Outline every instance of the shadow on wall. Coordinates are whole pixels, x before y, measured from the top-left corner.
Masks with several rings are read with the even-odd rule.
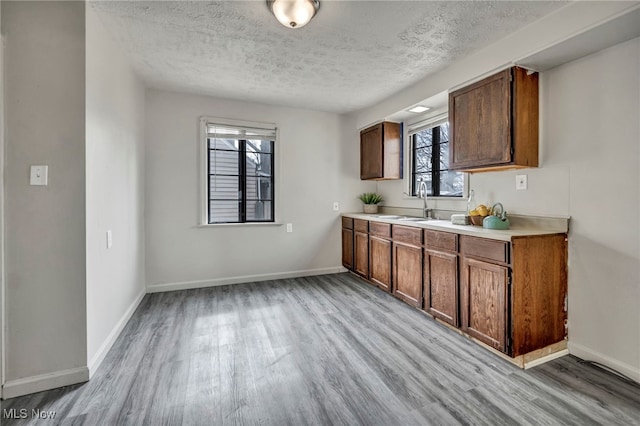
[[[640,310],[638,306],[640,299],[640,259],[637,253],[626,253],[580,234],[572,231],[569,238],[569,340],[574,343],[588,347],[599,352],[608,354],[640,371]],[[609,353],[613,347],[617,354]]]

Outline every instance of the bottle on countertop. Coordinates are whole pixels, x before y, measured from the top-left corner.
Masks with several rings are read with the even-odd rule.
[[[473,189],[472,188],[469,192],[469,197],[468,197],[466,214],[469,216],[471,211],[476,209],[477,206],[475,200],[475,193]]]

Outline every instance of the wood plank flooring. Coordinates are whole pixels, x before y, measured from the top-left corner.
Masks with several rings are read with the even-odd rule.
[[[640,386],[567,356],[524,372],[398,300],[348,273],[147,295],[92,380],[87,383],[2,401],[2,410],[27,409],[30,417],[22,420],[3,418],[2,425],[33,424],[88,425],[450,425],[458,424],[499,425],[640,425]],[[32,420],[31,409],[57,412],[54,420]]]

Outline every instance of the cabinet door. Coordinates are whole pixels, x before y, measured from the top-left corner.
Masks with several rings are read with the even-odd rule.
[[[394,290],[393,294],[397,297],[414,306],[421,307],[422,303],[422,280],[423,276],[422,267],[422,248],[393,242],[393,255],[392,262]]]
[[[425,250],[424,263],[424,309],[434,316],[454,326],[458,326],[458,274],[457,255],[430,250]]]
[[[344,228],[342,230],[342,263],[345,268],[352,270],[353,268],[353,230]]]
[[[369,239],[368,234],[357,232],[354,235],[354,271],[358,274],[367,279],[369,274]]]
[[[378,179],[383,177],[383,125],[381,123],[377,125],[365,130],[361,133],[360,158],[361,174],[360,178],[363,180],[370,179]]]
[[[370,236],[369,250],[370,258],[370,280],[379,287],[387,292],[391,292],[392,273],[391,269],[392,261],[392,245],[390,241],[385,239],[379,238],[374,236]]]
[[[460,169],[503,164],[512,162],[511,125],[511,70],[507,69],[472,85],[451,93],[449,99],[449,113],[451,137],[450,146],[450,169]]]
[[[462,306],[462,329],[471,336],[503,352],[507,353],[507,328],[508,268],[506,267],[467,258],[462,258],[461,302]]]

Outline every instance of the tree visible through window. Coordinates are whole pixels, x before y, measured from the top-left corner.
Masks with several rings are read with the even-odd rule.
[[[464,176],[462,172],[448,171],[449,157],[449,122],[441,125],[421,130],[411,135],[412,153],[412,175],[411,192],[413,196],[418,196],[420,181],[426,181],[429,196],[463,197],[464,188]]]
[[[208,223],[274,222],[274,150],[275,130],[265,129],[253,129],[223,125],[208,124],[207,129],[208,201]]]

